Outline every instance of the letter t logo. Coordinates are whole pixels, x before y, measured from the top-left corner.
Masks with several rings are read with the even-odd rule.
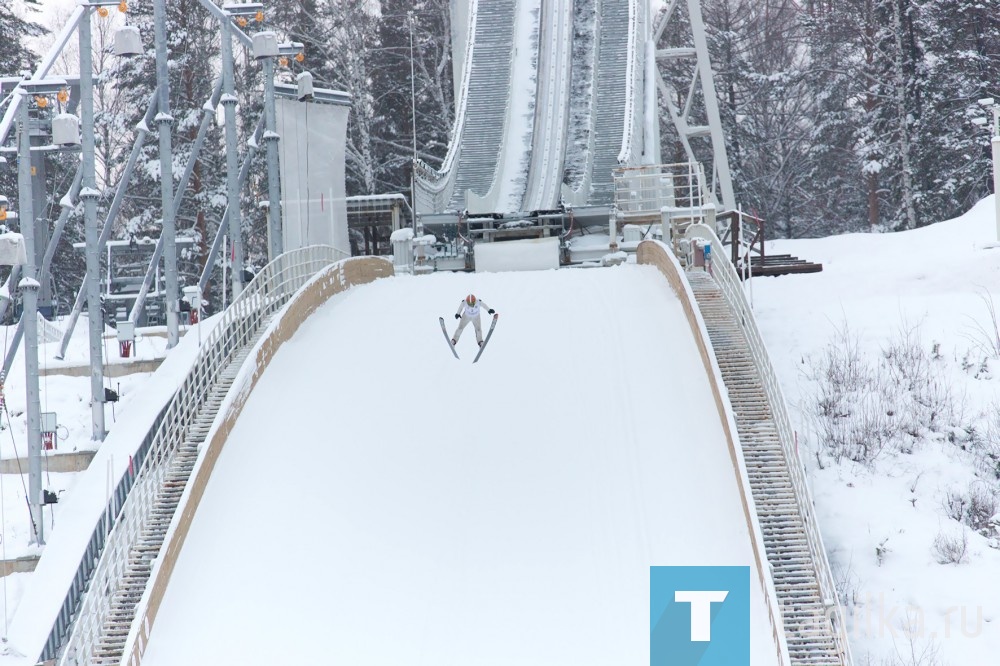
[[[675,602],[690,603],[691,623],[691,642],[709,642],[711,638],[711,602],[723,602],[728,595],[728,591],[690,591],[676,590],[674,597]]]

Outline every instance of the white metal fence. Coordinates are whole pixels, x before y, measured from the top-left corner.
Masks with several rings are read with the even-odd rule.
[[[837,650],[844,658],[844,665],[853,664],[846,634],[846,619],[839,614],[837,591],[814,511],[812,498],[803,465],[798,454],[795,433],[791,425],[784,396],[736,269],[729,260],[722,243],[713,231],[706,226],[698,228],[698,237],[705,239],[711,244],[712,274],[729,304],[739,317],[748,341],[748,346],[760,376],[778,432],[798,506],[803,521],[808,547],[814,563],[824,605],[827,609]]]
[[[109,613],[111,599],[128,564],[129,554],[147,525],[156,499],[175,454],[187,435],[188,429],[223,371],[240,351],[248,346],[272,315],[285,305],[299,288],[325,267],[350,255],[329,246],[313,246],[285,253],[266,266],[223,313],[221,320],[203,342],[193,368],[156,422],[134,458],[133,471],[126,473],[97,525],[40,658],[43,662],[61,655],[60,664],[88,664]]]
[[[706,195],[703,167],[697,163],[677,163],[618,168],[614,170],[615,206],[623,218],[658,216],[665,210],[674,215],[685,213],[689,219],[703,216],[703,206],[710,200]]]

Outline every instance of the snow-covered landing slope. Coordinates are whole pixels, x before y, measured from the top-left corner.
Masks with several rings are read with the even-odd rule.
[[[146,666],[234,663],[453,664],[647,664],[649,639],[649,565],[691,564],[750,565],[753,559],[734,474],[706,377],[680,303],[654,268],[630,265],[615,268],[503,274],[444,274],[386,279],[345,293],[316,312],[277,354],[248,401],[215,468],[159,611],[144,661]],[[491,344],[478,364],[471,365],[475,335],[470,328],[458,344],[461,362],[453,360],[435,319],[443,314],[449,323],[460,299],[471,290],[502,314]],[[774,663],[762,593],[752,584],[753,664]]]

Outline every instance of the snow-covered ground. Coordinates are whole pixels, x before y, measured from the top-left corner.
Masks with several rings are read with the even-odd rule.
[[[44,531],[47,544],[56,546],[69,536],[60,535],[67,525],[70,532],[83,532],[87,539],[95,524],[91,516],[87,524],[87,506],[78,500],[81,493],[100,506],[105,500],[110,477],[114,483],[128,465],[129,453],[140,443],[146,432],[134,433],[134,425],[119,433],[118,422],[138,406],[138,412],[156,414],[164,404],[142,390],[149,386],[155,373],[145,372],[105,380],[105,385],[119,392],[119,402],[105,406],[106,429],[117,444],[110,450],[101,452],[86,472],[57,474],[48,472],[48,456],[77,451],[99,451],[101,443],[92,439],[89,374],[84,376],[44,375],[38,380],[42,412],[56,412],[58,421],[56,450],[46,452],[42,462],[44,488],[58,494],[59,502],[46,508]],[[27,469],[24,465],[22,475],[0,473],[0,560],[43,554],[47,548],[35,545],[26,503],[27,489]],[[24,356],[22,346],[2,387],[7,409],[3,414],[0,435],[0,455],[4,459],[27,458]],[[55,359],[60,343],[53,340],[39,345],[39,367],[41,372],[61,367],[86,365],[89,357],[88,324],[85,315],[78,322],[62,360]],[[4,640],[25,593],[37,586],[34,573],[15,573],[0,579],[0,621]],[[197,334],[186,343],[182,343],[173,354],[163,395],[169,398],[198,352]],[[139,329],[132,358],[145,360],[163,358],[166,352],[166,339],[158,328]],[[109,328],[105,334],[105,362],[121,363],[115,332]],[[66,560],[64,568],[75,569],[83,550],[78,548],[71,553],[53,555],[54,559]],[[0,327],[4,355],[14,335],[15,327]],[[66,323],[61,319],[43,327],[55,332]],[[217,317],[204,322],[202,334],[206,336]],[[78,483],[87,476],[92,477],[84,490],[78,492]]]
[[[48,456],[77,451],[95,451],[101,443],[92,439],[92,426],[90,377],[43,374],[39,380],[41,411],[57,413],[58,424],[56,450],[43,452],[43,486],[62,497],[71,488],[78,475],[73,473],[57,474],[48,472]],[[22,477],[9,474],[0,476],[0,512],[4,513],[0,535],[0,558],[10,559],[39,553],[41,549],[30,544],[32,534],[26,503],[27,466]],[[3,394],[7,409],[0,417],[0,455],[3,459],[26,458],[28,454],[27,439],[24,358],[22,345],[14,360],[10,374],[3,383]],[[63,360],[54,359],[60,346],[58,341],[39,344],[39,368],[42,373],[50,372],[59,367],[86,365],[89,354],[87,320],[84,315],[78,323]],[[105,379],[105,385],[120,393],[119,403],[106,405],[106,427],[110,432],[117,420],[139,396],[139,387],[148,380],[150,372]],[[139,335],[134,357],[145,359],[162,358],[165,353],[166,338]],[[46,511],[45,532],[51,532],[59,522],[59,516],[64,504],[56,504]],[[106,357],[113,362],[119,361],[118,344],[110,328],[104,345]],[[17,327],[0,327],[0,339],[4,340],[4,356]],[[64,322],[54,321],[50,327],[57,330]]]
[[[621,640],[648,644],[644,622],[648,589],[629,566],[677,563],[748,563],[745,551],[730,552],[733,527],[717,530],[707,545],[670,510],[654,514],[655,507],[678,506],[677,491],[719,462],[692,456],[722,456],[698,441],[718,441],[705,426],[705,383],[674,297],[652,269],[630,265],[611,269],[394,278],[347,294],[314,316],[278,356],[249,402],[204,499],[154,631],[149,664],[189,663],[198,649],[207,661],[223,653],[244,663],[287,661],[315,630],[333,656],[351,655],[373,626],[406,626],[397,643],[366,642],[373,661],[424,650],[425,663],[439,663],[445,654],[468,656],[485,629],[466,612],[478,593],[501,599],[488,618],[543,655],[542,636],[509,624],[512,610],[534,619],[564,616],[538,588],[580,600],[573,624],[560,618],[554,637],[576,631],[582,664]],[[1000,264],[991,198],[961,218],[910,232],[770,243],[769,252],[787,252],[825,264],[823,273],[753,280],[756,315],[787,395],[814,491],[820,525],[851,616],[850,636],[857,664],[989,664],[1000,649],[1000,551],[996,517],[972,515],[973,499],[981,515],[1000,494],[996,465],[1000,439],[1000,344],[989,304],[1000,297]],[[448,313],[472,289],[503,313],[497,334],[480,364],[471,365],[473,331],[460,342],[463,362],[453,362],[428,312]],[[823,440],[831,419],[868,424],[856,406],[882,406],[864,463]],[[86,377],[55,388],[50,377],[48,400],[78,419],[76,447],[89,439]],[[832,417],[821,415],[819,396],[838,367],[842,384],[855,383],[857,405],[837,404]],[[733,501],[717,500],[712,525],[734,520]],[[15,477],[5,477],[5,506],[23,506]],[[7,576],[5,592],[13,605],[29,577]],[[22,393],[16,371],[6,387],[13,410]],[[446,624],[468,638],[456,643],[437,630]],[[331,633],[331,618],[340,618],[349,636]],[[357,606],[349,602],[374,589],[382,592]],[[583,602],[602,593],[606,608]],[[567,593],[583,577],[588,586]]]
[[[649,565],[749,565],[752,557],[733,472],[703,367],[679,303],[662,277],[651,267],[631,265],[605,269],[396,277],[351,290],[316,312],[276,356],[250,397],[215,468],[156,619],[144,665],[310,662],[364,664],[630,664],[649,663]],[[501,312],[492,342],[477,365],[471,365],[476,339],[470,326],[457,346],[463,360],[453,360],[434,318],[450,314],[470,290]],[[754,665],[774,663],[762,597],[755,583],[751,592]]]
[[[991,249],[997,238],[991,197],[963,217],[905,233],[847,236],[769,243],[770,253],[789,253],[824,264],[822,273],[753,280],[753,295],[757,318],[790,404],[813,487],[819,521],[831,562],[854,616],[850,637],[858,664],[996,664],[1000,646],[1000,557],[996,524],[998,483],[995,453],[1000,441],[997,418],[1000,401],[1000,339],[988,304],[1000,305],[1000,249]],[[872,462],[861,463],[836,455],[823,433],[845,436],[859,425]],[[818,395],[824,389],[828,415],[822,416]],[[837,399],[837,384],[848,387]]]

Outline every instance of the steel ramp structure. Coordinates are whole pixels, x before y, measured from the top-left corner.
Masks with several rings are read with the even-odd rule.
[[[421,214],[445,213],[496,214],[551,210],[563,206],[609,206],[613,198],[612,168],[637,164],[642,158],[644,76],[649,9],[640,0],[594,0],[597,16],[590,37],[597,48],[577,54],[574,62],[573,18],[583,5],[569,0],[466,0],[469,4],[468,44],[463,48],[463,69],[455,74],[460,82],[452,142],[442,167],[436,170],[419,161],[415,168],[415,208]],[[589,105],[586,172],[575,188],[566,186],[570,108]],[[573,67],[591,67],[594,75],[587,100],[572,99],[570,82]],[[533,87],[532,102],[529,106],[515,88],[527,82]],[[514,66],[525,61],[518,49],[531,48],[530,67]]]

